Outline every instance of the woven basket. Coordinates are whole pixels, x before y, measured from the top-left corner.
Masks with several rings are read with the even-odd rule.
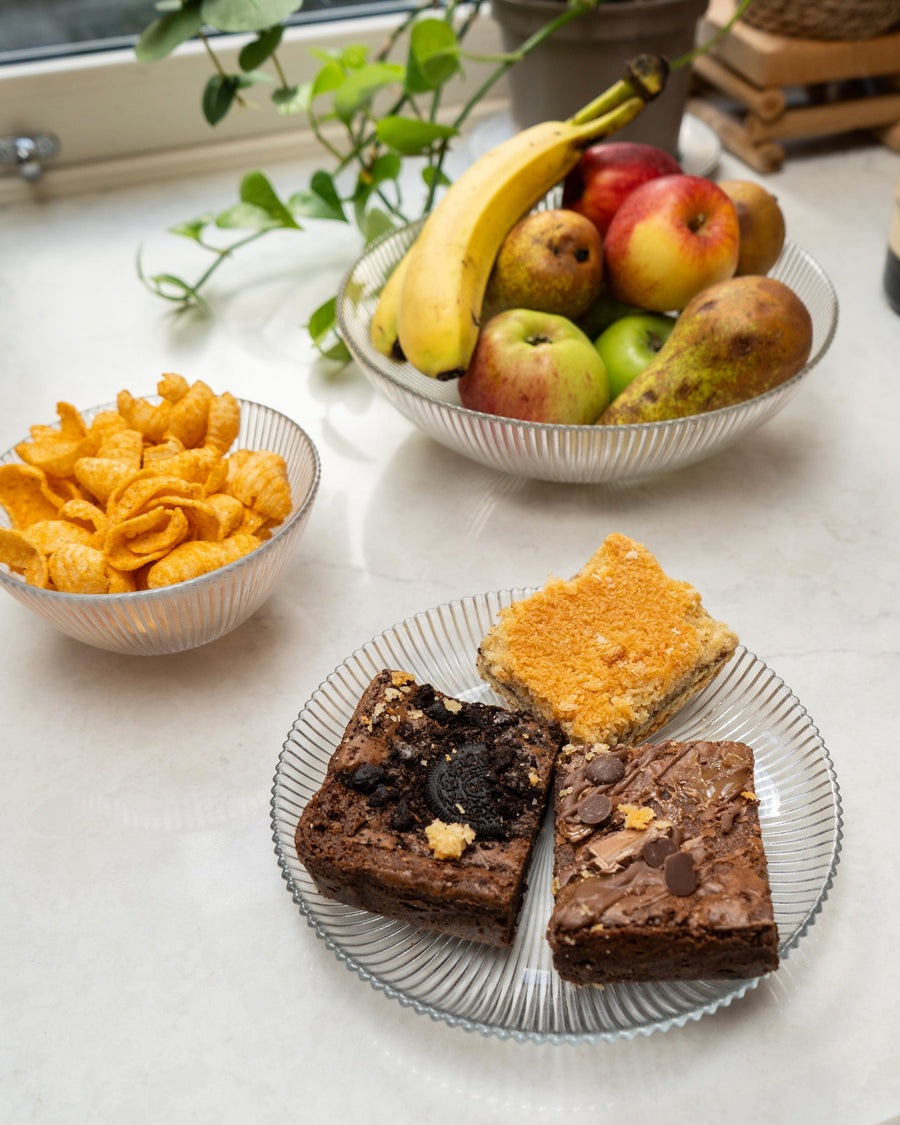
[[[753,27],[788,37],[833,40],[859,40],[872,38],[900,28],[900,0],[818,0],[814,3],[809,0],[753,0],[741,19]]]

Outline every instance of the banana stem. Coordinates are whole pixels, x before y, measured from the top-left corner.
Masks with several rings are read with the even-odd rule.
[[[614,109],[634,96],[638,97],[642,105],[658,96],[662,91],[668,78],[669,66],[665,59],[658,56],[645,55],[634,58],[627,64],[624,77],[601,94],[569,118],[569,123],[575,125],[585,124]]]
[[[580,123],[577,129],[577,137],[583,143],[592,143],[621,130],[638,116],[646,105],[644,98],[633,96],[623,103],[597,119]]]

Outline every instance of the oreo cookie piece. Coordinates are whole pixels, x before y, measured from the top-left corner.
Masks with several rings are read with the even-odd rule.
[[[447,822],[467,823],[480,837],[502,839],[506,832],[506,823],[517,815],[508,806],[497,783],[497,773],[492,771],[489,752],[486,744],[469,742],[446,754],[440,755],[428,771],[426,797],[429,807],[436,817]],[[503,760],[507,770],[511,764],[510,756],[506,753]]]

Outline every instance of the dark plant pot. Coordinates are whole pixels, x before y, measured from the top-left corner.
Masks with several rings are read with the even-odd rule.
[[[610,0],[566,25],[510,70],[511,113],[518,130],[545,120],[564,120],[621,77],[626,62],[637,54],[648,53],[661,55],[672,61],[695,46],[698,21],[707,9],[708,0]],[[679,131],[689,91],[690,71],[686,66],[671,74],[664,93],[642,111],[634,122],[616,134],[616,138],[651,143],[677,156]],[[561,11],[561,0],[492,0],[491,11],[500,27],[505,51],[515,51],[523,42]]]

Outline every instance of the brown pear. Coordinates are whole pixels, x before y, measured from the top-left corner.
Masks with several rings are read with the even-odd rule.
[[[745,401],[781,384],[804,367],[812,347],[812,322],[806,306],[788,286],[773,278],[751,275],[727,279],[702,291],[682,311],[668,339],[652,361],[600,416],[598,424],[644,423],[700,414]]]
[[[594,302],[602,287],[603,263],[601,236],[592,222],[573,210],[555,209],[531,213],[513,227],[502,244],[489,279],[485,296],[485,319],[507,309],[521,308],[561,315],[573,320],[581,316]]]
[[[740,234],[739,255],[736,275],[767,274],[779,257],[785,241],[786,228],[784,216],[776,197],[757,182],[742,180],[727,180],[719,182],[719,186],[732,200],[737,210]]]

